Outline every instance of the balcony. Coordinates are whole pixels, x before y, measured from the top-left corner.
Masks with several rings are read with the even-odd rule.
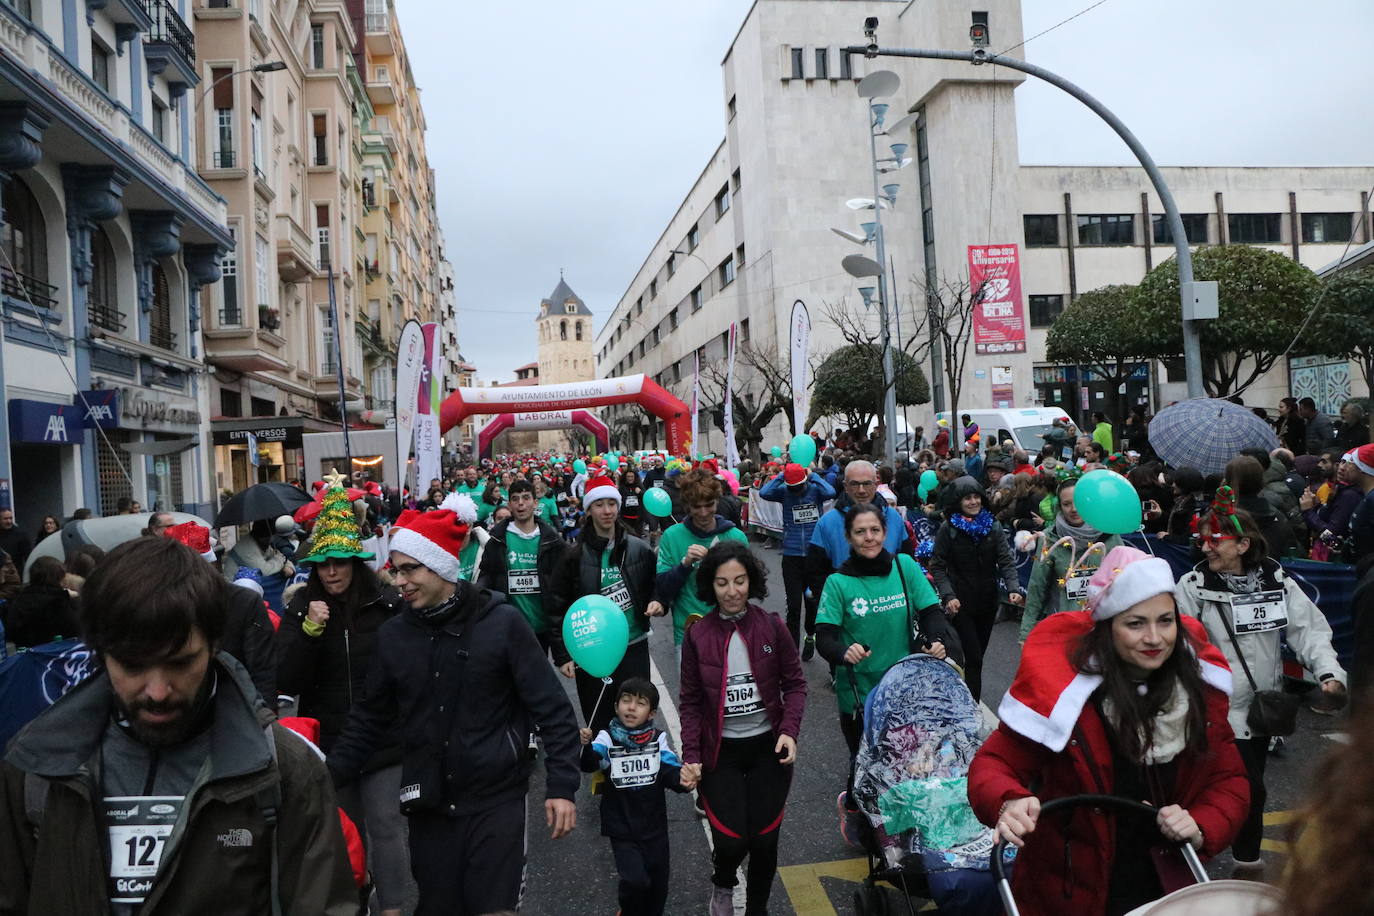
[[[396,103],[396,95],[393,83],[389,76],[379,76],[374,74],[373,78],[369,79],[365,86],[369,99],[373,105],[391,105]]]
[[[199,75],[196,69],[196,53],[193,33],[168,0],[146,0],[152,20],[152,25],[145,39],[144,47],[149,74],[154,76],[165,73],[168,84],[186,87],[196,85],[199,81]]]
[[[93,295],[89,297],[87,310],[90,322],[96,326],[115,333],[120,333],[125,330],[126,324],[121,313],[118,308],[101,302]]]
[[[372,133],[380,134],[382,142],[393,155],[397,153],[398,147],[396,133],[388,116],[379,115],[372,118]]]
[[[0,294],[7,299],[45,311],[52,311],[57,305],[56,293],[57,287],[32,277],[11,270],[7,267],[0,267]]]
[[[277,214],[276,241],[278,272],[282,282],[296,283],[313,275],[315,258],[312,241],[308,235],[291,216],[284,214]]]
[[[233,149],[214,151],[211,156],[211,167],[215,169],[232,169],[236,167],[236,155]]]
[[[124,26],[135,32],[146,32],[152,27],[151,4],[150,0],[88,0],[86,6],[88,10],[103,9],[110,20],[117,26]]]
[[[365,16],[365,33],[368,50],[376,55],[385,56],[393,55],[395,51],[390,23],[390,15],[386,12],[379,13],[369,12]]]
[[[220,327],[241,327],[243,323],[244,312],[237,304],[218,309],[218,322]]]

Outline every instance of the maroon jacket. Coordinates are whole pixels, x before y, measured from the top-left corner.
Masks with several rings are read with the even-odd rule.
[[[727,646],[737,628],[747,648],[754,677],[775,735],[784,734],[798,738],[805,704],[807,688],[796,647],[782,618],[750,603],[747,612],[736,622],[725,622],[716,609],[689,628],[682,646],[680,673],[680,709],[683,762],[704,764],[706,769],[714,769],[719,750],[724,712],[723,694],[727,670]]]

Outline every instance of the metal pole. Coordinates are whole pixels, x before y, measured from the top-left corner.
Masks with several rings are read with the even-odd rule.
[[[889,259],[890,279],[894,297],[894,305],[893,312],[895,329],[899,351],[905,352],[901,331],[900,306],[896,291],[897,287],[895,271],[895,263],[894,259]],[[910,459],[914,451],[914,437],[909,418],[908,405],[902,404],[902,413],[904,424],[907,428],[905,435],[909,437],[906,450]]]
[[[888,295],[885,266],[886,262],[884,231],[881,220],[881,203],[876,148],[876,126],[873,120],[872,103],[869,99],[865,107],[871,151],[874,203],[874,217],[876,225],[876,249],[879,271],[877,279],[880,310],[881,332],[883,392],[883,408],[885,432],[884,441],[884,461],[889,468],[896,468],[896,412],[895,385],[891,347],[891,331],[888,312]]]
[[[1170,190],[1154,161],[1137,138],[1113,112],[1079,86],[1053,72],[1013,57],[1006,57],[978,49],[971,51],[954,51],[927,49],[898,49],[880,48],[874,53],[862,45],[846,47],[843,52],[863,54],[868,57],[883,56],[964,61],[977,65],[994,64],[1029,74],[1052,84],[1076,98],[1106,122],[1121,138],[1135,155],[1146,172],[1163,205],[1173,238],[1177,258],[1180,289],[1180,319],[1182,328],[1188,396],[1193,398],[1204,397],[1200,344],[1196,322],[1184,318],[1183,291],[1193,280],[1192,260],[1180,214]]]
[[[351,447],[347,415],[345,375],[342,363],[342,350],[341,345],[342,331],[339,320],[336,302],[334,276],[331,262],[326,264],[330,318],[333,326],[333,341],[338,389],[338,406],[340,415],[348,477],[351,482],[353,473]]]

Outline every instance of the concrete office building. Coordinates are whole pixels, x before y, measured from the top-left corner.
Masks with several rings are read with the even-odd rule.
[[[883,178],[899,185],[895,207],[881,214],[900,302],[921,294],[910,277],[956,282],[968,278],[969,246],[1015,244],[1020,252],[1024,352],[969,356],[960,406],[993,406],[993,379],[1002,383],[997,396],[1015,405],[1082,403],[1076,375],[1044,360],[1045,333],[1055,314],[1078,293],[1110,283],[1134,283],[1172,252],[1154,234],[1159,205],[1141,168],[1021,166],[1017,146],[1015,90],[1026,77],[1014,71],[959,63],[843,55],[840,47],[860,43],[863,18],[877,15],[884,46],[968,48],[971,16],[966,4],[830,0],[758,0],[750,9],[723,58],[721,104],[726,133],[595,338],[598,377],[646,372],[688,401],[694,355],[705,365],[723,359],[728,325],[737,321],[740,340],[786,360],[788,319],[794,301],[801,298],[812,311],[812,353],[823,353],[842,342],[820,313],[824,303],[843,303],[852,312],[863,312],[857,282],[839,267],[845,254],[875,252],[835,236],[831,226],[856,231],[872,212],[849,210],[846,200],[873,196],[866,103],[855,94],[855,83],[873,69],[893,70],[903,81],[886,117],[889,126],[909,112],[918,115],[908,131],[882,141],[908,143],[912,164]],[[1355,246],[1370,239],[1368,189],[1374,168],[1183,168],[1164,169],[1194,240],[1271,246],[1316,269],[1339,257],[1350,232]],[[1273,405],[1281,395],[1320,386],[1328,409],[1351,384],[1343,361],[1307,354],[1276,369],[1247,393],[1247,403]],[[981,5],[997,48],[1014,46],[1023,39],[1019,0],[992,0]],[[1184,393],[1177,365],[1149,364],[1132,393],[1156,406]],[[613,428],[635,425],[626,447],[663,443],[662,427],[631,406],[608,409]],[[703,450],[723,450],[721,435],[702,411]],[[930,426],[931,404],[909,409],[912,423]],[[782,442],[788,426],[779,418],[767,437]],[[1090,407],[1099,392],[1088,385]]]

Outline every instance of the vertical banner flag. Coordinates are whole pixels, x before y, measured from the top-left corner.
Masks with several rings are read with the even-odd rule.
[[[424,342],[421,324],[410,318],[401,331],[396,361],[395,409],[396,413],[397,468],[396,473],[398,487],[405,487],[418,400],[418,394],[424,361]]]
[[[970,290],[977,300],[973,311],[975,353],[982,354],[1022,353],[1026,351],[1026,325],[1022,295],[1018,248],[1016,244],[968,246]]]
[[[252,466],[256,468],[260,466],[259,446],[257,436],[251,431],[246,433],[246,439],[249,459]]]
[[[700,351],[694,351],[694,366],[691,402],[691,412],[690,439],[688,451],[688,459],[692,458],[702,450],[699,438],[700,383]]]
[[[441,438],[438,413],[440,405],[439,384],[442,373],[440,362],[442,344],[437,323],[430,322],[421,325],[424,344],[424,357],[422,362],[415,418],[415,451],[417,474],[417,492],[426,487],[432,479],[441,476]]]
[[[808,311],[802,300],[798,299],[793,304],[790,327],[790,379],[792,392],[795,433],[799,435],[806,433],[805,425],[809,410],[809,390],[806,383],[806,374],[811,324]]]
[[[723,429],[725,440],[724,454],[727,468],[732,470],[739,465],[739,456],[735,437],[733,411],[733,380],[736,352],[737,324],[732,322],[729,327],[727,359],[727,381],[724,393],[723,414]]]

